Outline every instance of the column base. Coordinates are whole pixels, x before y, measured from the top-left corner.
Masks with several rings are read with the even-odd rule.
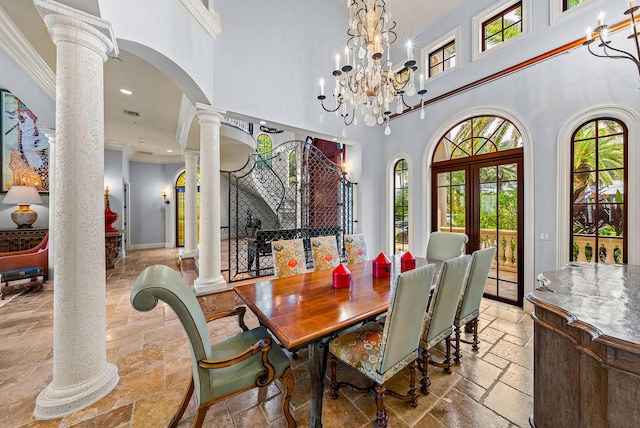
[[[89,406],[102,398],[112,391],[118,383],[119,379],[118,370],[116,366],[107,362],[105,371],[101,374],[81,384],[66,388],[59,389],[50,384],[37,396],[33,417],[45,420],[60,418]]]
[[[216,278],[209,279],[197,278],[194,282],[194,287],[196,296],[200,296],[219,292],[234,288],[229,286],[221,275]]]
[[[183,250],[179,254],[181,259],[190,258],[195,258],[199,256],[199,250],[193,250],[189,251]]]

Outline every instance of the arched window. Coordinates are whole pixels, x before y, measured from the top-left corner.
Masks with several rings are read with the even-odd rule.
[[[408,166],[406,160],[402,159],[396,162],[394,168],[394,252],[404,252],[408,251],[409,224],[408,219],[408,197],[409,185]]]
[[[295,150],[294,150],[290,152],[289,157],[289,185],[291,186],[295,186],[296,182],[297,169],[296,162],[296,154]]]
[[[272,164],[271,157],[272,145],[272,141],[270,136],[266,134],[260,134],[257,138],[256,150],[258,154],[260,161],[257,165],[258,169],[271,168]]]
[[[627,243],[625,238],[627,226],[627,211],[625,205],[625,200],[627,181],[627,128],[622,122],[611,118],[599,118],[585,123],[576,130],[572,137],[571,220],[570,260],[575,261],[610,263],[626,263]]]

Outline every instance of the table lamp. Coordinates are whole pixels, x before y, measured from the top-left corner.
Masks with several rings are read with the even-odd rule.
[[[18,210],[11,213],[11,220],[18,225],[18,229],[32,228],[32,224],[37,220],[37,213],[30,209],[30,204],[38,204],[43,202],[36,188],[32,186],[25,186],[15,185],[10,187],[3,200],[3,204],[16,204],[19,206]]]

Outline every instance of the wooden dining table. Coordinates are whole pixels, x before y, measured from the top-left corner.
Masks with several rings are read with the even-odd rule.
[[[259,281],[254,283],[236,286],[235,290],[238,295],[256,315],[262,325],[266,326],[283,346],[292,352],[306,346],[308,350],[308,361],[311,391],[310,414],[310,427],[321,427],[322,403],[327,347],[327,342],[344,329],[373,318],[387,311],[393,286],[400,271],[400,255],[395,255],[392,261],[390,277],[378,278],[373,276],[372,261],[346,265],[351,273],[351,288],[335,289],[332,285],[332,269],[322,270],[284,278]],[[423,258],[416,258],[416,267],[427,265],[429,261]]]

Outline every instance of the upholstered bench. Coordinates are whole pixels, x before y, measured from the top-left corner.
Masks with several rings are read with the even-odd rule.
[[[44,282],[44,271],[43,267],[26,267],[0,272],[0,295],[3,300],[5,295],[12,294],[27,288],[36,288],[41,289]]]

